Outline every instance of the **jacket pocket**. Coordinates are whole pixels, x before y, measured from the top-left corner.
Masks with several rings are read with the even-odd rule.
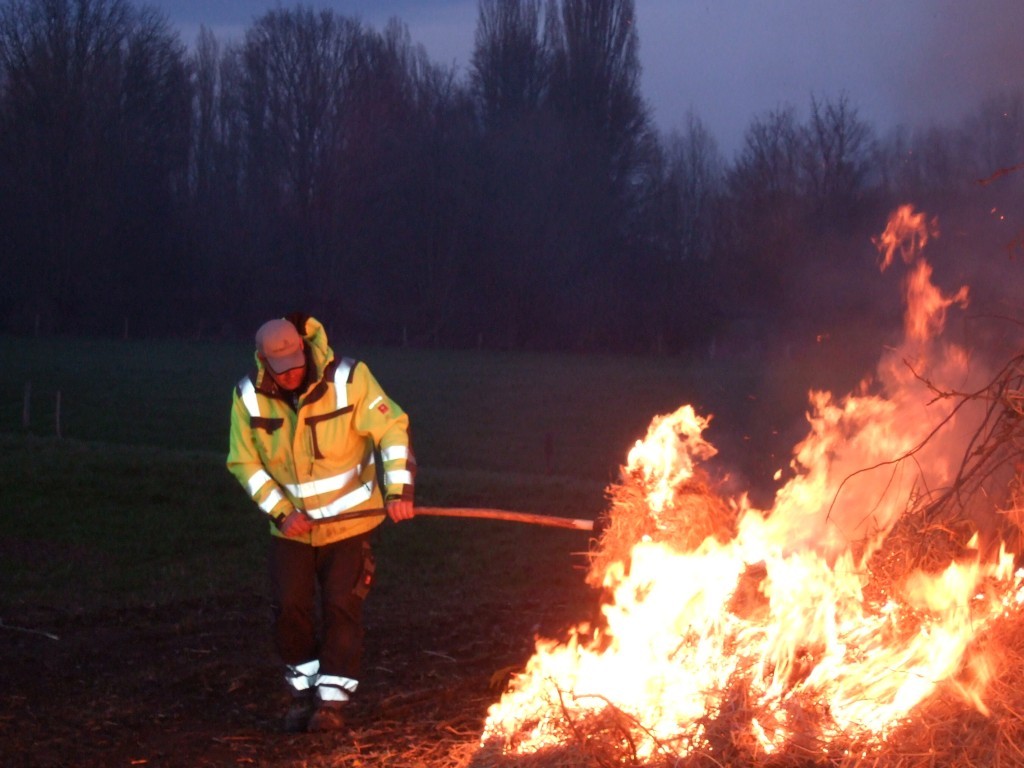
[[[326,458],[322,450],[320,437],[330,430],[339,430],[341,425],[331,422],[339,419],[353,410],[353,406],[350,405],[325,414],[304,417],[311,436],[313,458],[318,460]]]
[[[273,434],[278,429],[282,427],[284,423],[284,419],[280,418],[273,418],[254,416],[250,418],[250,427],[255,430],[261,430],[269,434]]]

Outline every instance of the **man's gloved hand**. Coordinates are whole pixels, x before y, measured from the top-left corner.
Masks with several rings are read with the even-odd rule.
[[[412,519],[415,515],[414,506],[412,501],[398,499],[394,499],[386,502],[386,509],[387,513],[392,520],[397,523],[405,520]]]
[[[313,522],[302,510],[294,510],[286,516],[279,528],[282,534],[287,537],[298,537],[309,533],[313,527]]]

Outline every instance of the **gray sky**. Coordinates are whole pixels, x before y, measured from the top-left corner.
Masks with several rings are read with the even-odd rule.
[[[863,117],[883,133],[896,124],[916,126],[957,121],[988,93],[1024,88],[1024,0],[635,0],[643,77],[642,88],[657,126],[664,131],[683,128],[689,109],[705,122],[728,156],[738,148],[750,118],[789,104],[803,117],[812,97],[835,98],[845,94]],[[329,7],[379,30],[393,16],[407,24],[413,42],[422,44],[433,62],[455,65],[464,76],[471,55],[477,12],[477,0],[304,0],[304,5],[316,8]],[[291,7],[291,2],[268,0],[148,0],[166,12],[187,43],[193,43],[200,24],[205,24],[223,39],[239,37],[254,19],[275,6]]]

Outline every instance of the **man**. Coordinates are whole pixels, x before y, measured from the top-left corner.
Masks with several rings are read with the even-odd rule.
[[[357,688],[362,644],[362,604],[372,579],[373,563],[368,534],[389,516],[395,523],[412,518],[415,463],[410,447],[408,416],[385,393],[364,363],[334,356],[322,324],[312,317],[297,314],[264,323],[256,333],[256,370],[239,382],[233,395],[228,468],[270,520],[271,542],[269,557],[275,645],[285,666],[285,678],[292,698],[284,723],[286,731],[325,731],[343,728],[343,707]]]

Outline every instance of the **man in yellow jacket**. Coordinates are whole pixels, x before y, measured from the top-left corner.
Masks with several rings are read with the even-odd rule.
[[[323,731],[343,728],[342,708],[357,688],[362,645],[362,605],[374,573],[369,535],[388,515],[396,522],[412,518],[415,464],[410,445],[408,415],[385,393],[364,363],[334,355],[322,324],[312,317],[297,314],[263,323],[256,335],[256,369],[237,384],[233,398],[227,467],[269,519],[272,537],[269,556],[275,643],[285,667],[285,678],[293,698],[285,718],[286,731]],[[317,627],[317,596],[323,627]]]

